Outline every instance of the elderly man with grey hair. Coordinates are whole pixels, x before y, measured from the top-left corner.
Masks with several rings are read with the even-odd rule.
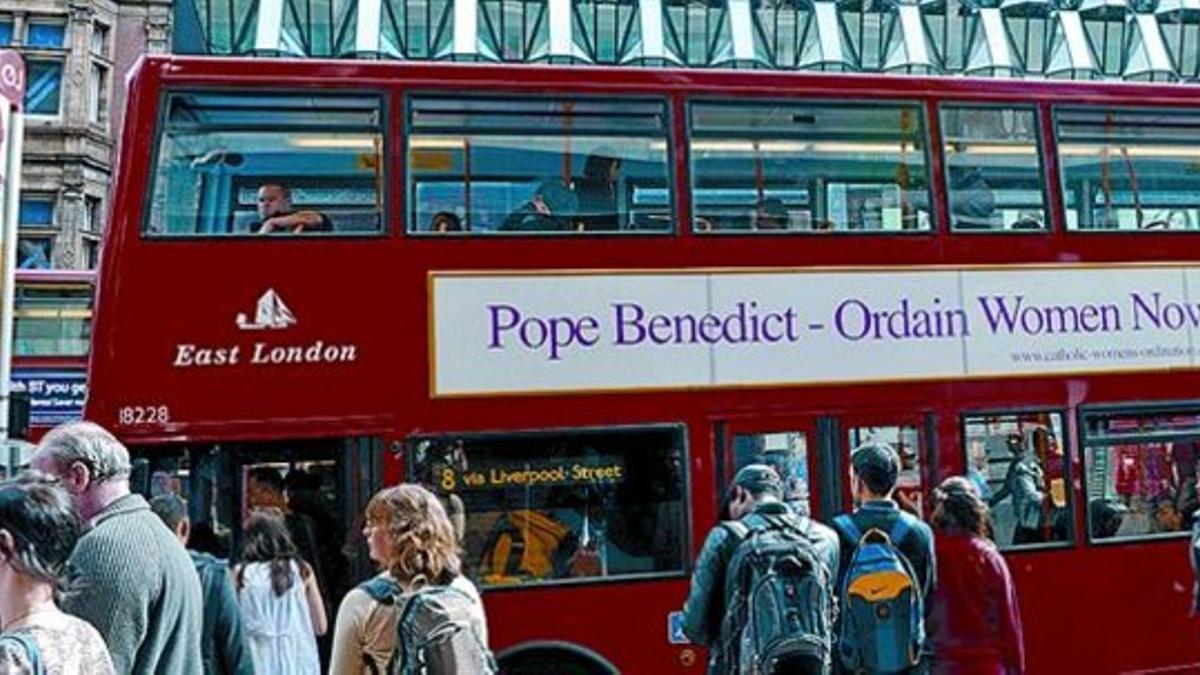
[[[131,466],[128,450],[107,430],[91,422],[72,422],[54,428],[42,439],[33,458],[32,467],[56,477],[70,493],[87,527],[69,560],[76,589],[63,600],[63,609],[93,624],[105,639],[118,674],[201,673],[200,641],[202,624],[201,588],[197,574],[183,546],[154,514],[143,497],[131,492],[129,481]]]

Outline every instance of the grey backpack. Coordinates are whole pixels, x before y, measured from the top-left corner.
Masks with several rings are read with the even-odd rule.
[[[825,675],[831,668],[832,629],[836,608],[831,571],[817,552],[810,521],[792,516],[770,515],[751,525],[741,521],[728,521],[720,524],[731,533],[736,544],[726,574],[726,615],[723,627],[722,661],[727,672],[739,675]]]
[[[393,671],[399,675],[484,675],[497,672],[497,667],[492,655],[473,627],[472,614],[477,600],[451,585],[426,587],[409,596],[403,604],[397,626],[398,645],[402,645],[398,667]]]
[[[491,653],[476,631],[472,622],[473,611],[477,603],[474,597],[450,585],[431,585],[405,597],[394,581],[379,576],[360,585],[361,589],[378,602],[397,605],[400,609],[396,627],[396,648],[383,671],[367,656],[365,664],[369,672],[393,675],[491,675],[499,670]]]

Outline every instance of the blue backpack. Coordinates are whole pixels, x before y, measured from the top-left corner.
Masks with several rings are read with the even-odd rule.
[[[19,650],[24,652],[31,667],[31,671],[32,675],[45,675],[46,671],[44,664],[42,660],[40,651],[36,643],[28,633],[20,632],[13,632],[0,635],[0,644],[9,643],[15,643]]]
[[[857,543],[841,587],[842,620],[840,629],[838,650],[844,666],[852,672],[893,673],[915,666],[919,662],[921,646],[924,640],[923,600],[915,572],[909,560],[897,547],[909,532],[907,518],[899,517],[888,533],[873,527],[863,534],[848,514],[834,518],[834,525],[848,538]]]

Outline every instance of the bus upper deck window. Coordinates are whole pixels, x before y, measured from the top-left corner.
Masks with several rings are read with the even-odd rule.
[[[867,231],[905,233],[933,230],[933,214],[929,193],[926,128],[922,107],[915,103],[897,102],[878,104],[696,102],[691,107],[690,151],[694,229],[699,232],[821,233]]]
[[[1043,231],[1047,229],[1045,186],[1039,141],[1037,112],[1034,108],[949,105],[940,107],[941,126],[944,139],[946,173],[951,227],[954,231],[989,231],[1002,232]]]
[[[583,98],[553,98],[449,97],[413,96],[408,103],[408,231],[413,233],[479,235],[668,232],[672,230],[667,110],[664,101],[640,99],[618,101]]]
[[[152,196],[144,233],[153,237],[265,235],[338,235],[379,233],[383,228],[383,168],[382,103],[380,97],[364,95],[293,95],[174,93],[166,97],[166,109],[159,138]]]
[[[1125,108],[1065,107],[1055,110],[1058,154],[1061,170],[1067,230],[1088,231],[1195,231],[1200,227],[1200,178],[1195,169],[1200,137],[1200,114],[1166,108]]]

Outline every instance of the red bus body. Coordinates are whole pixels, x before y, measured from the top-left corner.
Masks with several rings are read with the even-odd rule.
[[[924,485],[964,470],[963,411],[1045,409],[1063,412],[1075,535],[1070,545],[1007,555],[1018,589],[1031,673],[1194,672],[1200,668],[1199,624],[1189,617],[1192,581],[1185,541],[1179,537],[1109,544],[1089,543],[1081,490],[1082,460],[1076,443],[1079,405],[1196,400],[1200,373],[1191,371],[797,386],[768,386],[635,392],[432,397],[430,272],[483,271],[762,269],[1041,265],[1200,261],[1200,234],[1069,232],[1063,227],[1060,191],[1049,190],[1052,231],[999,237],[958,235],[943,228],[913,236],[714,237],[692,233],[687,161],[674,155],[676,233],[628,241],[619,237],[434,238],[405,236],[402,143],[388,145],[390,203],[385,235],[324,241],[316,248],[300,238],[155,240],[142,236],[163,92],[172,89],[382,91],[389,111],[386,135],[402,139],[402,101],[408,91],[662,96],[670,103],[675,141],[683,146],[685,103],[690,97],[920,101],[930,112],[941,101],[1030,104],[1044,110],[1061,103],[1185,107],[1197,104],[1194,90],[1188,87],[747,72],[268,60],[252,61],[151,57],[133,73],[113,208],[102,258],[86,416],[111,428],[134,449],[208,442],[358,435],[382,438],[383,484],[404,479],[402,443],[414,434],[659,424],[684,424],[688,451],[690,552],[693,556],[716,517],[723,435],[731,429],[810,424],[815,417],[915,419],[937,448]],[[682,606],[689,585],[686,571],[669,578],[515,588],[484,592],[493,644],[498,652],[530,642],[563,642],[593,652],[624,673],[703,673],[703,650],[667,641],[667,615]],[[173,367],[180,343],[218,349],[236,340],[235,313],[247,310],[267,287],[280,290],[297,319],[290,341],[297,344],[355,344],[355,362],[302,369],[273,365],[226,367]],[[939,153],[932,152],[932,188],[940,224],[948,221]],[[1053,155],[1047,160],[1048,183],[1060,185]]]

